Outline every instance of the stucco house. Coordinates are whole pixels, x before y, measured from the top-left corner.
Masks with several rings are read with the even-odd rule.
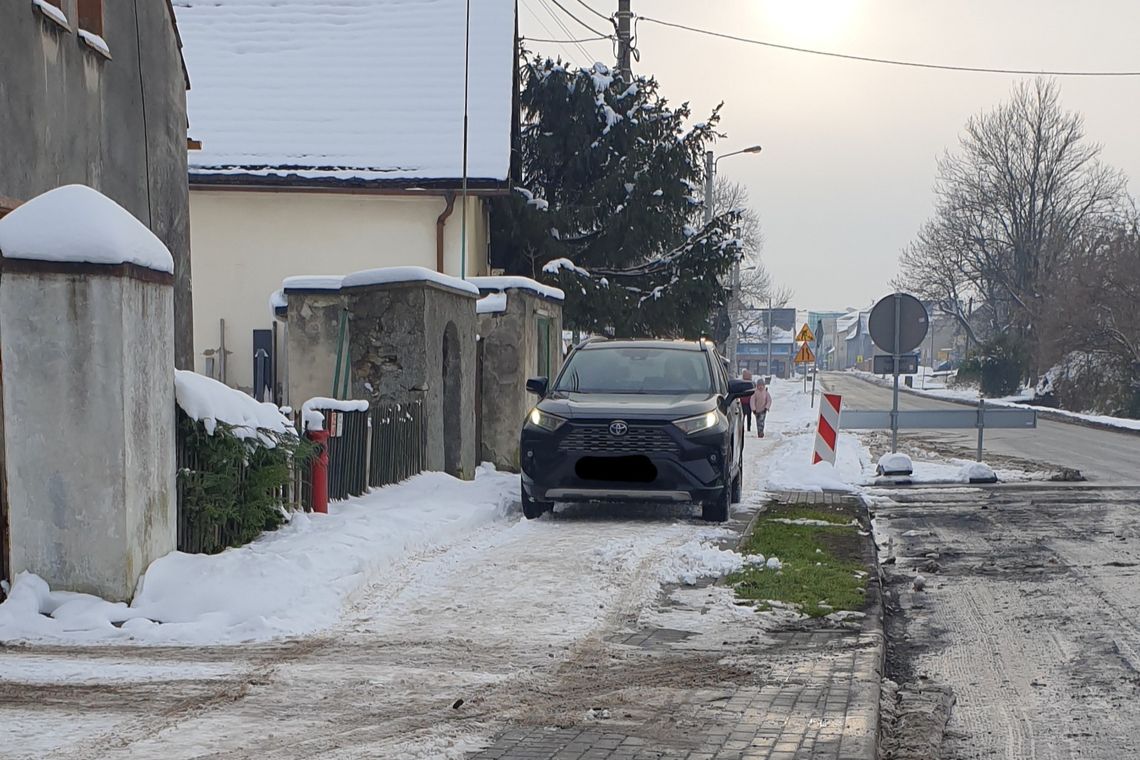
[[[170,251],[174,259],[175,361],[183,368],[193,360],[189,229],[186,168],[187,127],[186,100],[189,81],[183,63],[174,13],[169,0],[5,0],[0,3],[0,216],[32,198],[63,185],[80,184],[96,189],[119,204],[150,229]]]
[[[252,388],[258,352],[274,400],[279,398],[282,343],[268,299],[288,276],[323,275],[399,265],[421,266],[456,277],[487,274],[487,196],[509,192],[513,147],[518,128],[515,0],[479,0],[466,35],[466,0],[174,0],[194,90],[189,94],[190,135],[200,146],[189,153],[191,226],[195,252],[196,370],[263,397],[264,388]],[[465,201],[463,200],[465,39],[469,39]]]

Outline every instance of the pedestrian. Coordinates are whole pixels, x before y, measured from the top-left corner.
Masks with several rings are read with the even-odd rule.
[[[772,405],[772,397],[763,381],[756,382],[756,389],[753,395],[751,405],[755,414],[758,437],[761,438],[765,437],[765,426],[766,416]]]
[[[746,423],[746,430],[751,433],[752,427],[752,417],[751,404],[752,396],[748,395],[741,398],[742,409]],[[752,382],[752,376],[749,370],[744,370],[741,377],[745,381]]]

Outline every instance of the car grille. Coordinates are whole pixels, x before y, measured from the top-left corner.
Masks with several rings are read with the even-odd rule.
[[[598,453],[640,454],[674,452],[678,450],[677,444],[662,427],[654,426],[640,426],[630,425],[628,432],[623,436],[615,436],[610,433],[608,423],[599,425],[576,426],[560,441],[559,450]]]

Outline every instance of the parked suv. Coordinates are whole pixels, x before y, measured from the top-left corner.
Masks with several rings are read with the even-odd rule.
[[[552,384],[544,377],[530,379],[526,387],[541,398],[528,415],[521,433],[522,506],[525,516],[533,519],[551,508],[555,501],[699,503],[705,520],[726,521],[730,504],[740,500],[742,479],[743,414],[739,400],[753,392],[752,382],[729,379],[723,361],[709,342],[591,340],[575,347]]]

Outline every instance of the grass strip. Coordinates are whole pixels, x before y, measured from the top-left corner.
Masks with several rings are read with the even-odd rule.
[[[851,524],[856,517],[852,511],[843,509],[825,510],[774,505],[757,519],[741,550],[746,555],[762,554],[766,557],[777,557],[783,565],[778,571],[762,566],[749,567],[727,578],[740,598],[752,601],[762,608],[769,607],[765,603],[775,601],[793,605],[811,617],[820,617],[841,610],[860,610],[864,605],[867,574],[862,555],[862,541],[857,526]],[[788,523],[787,519],[829,523],[825,525]]]

